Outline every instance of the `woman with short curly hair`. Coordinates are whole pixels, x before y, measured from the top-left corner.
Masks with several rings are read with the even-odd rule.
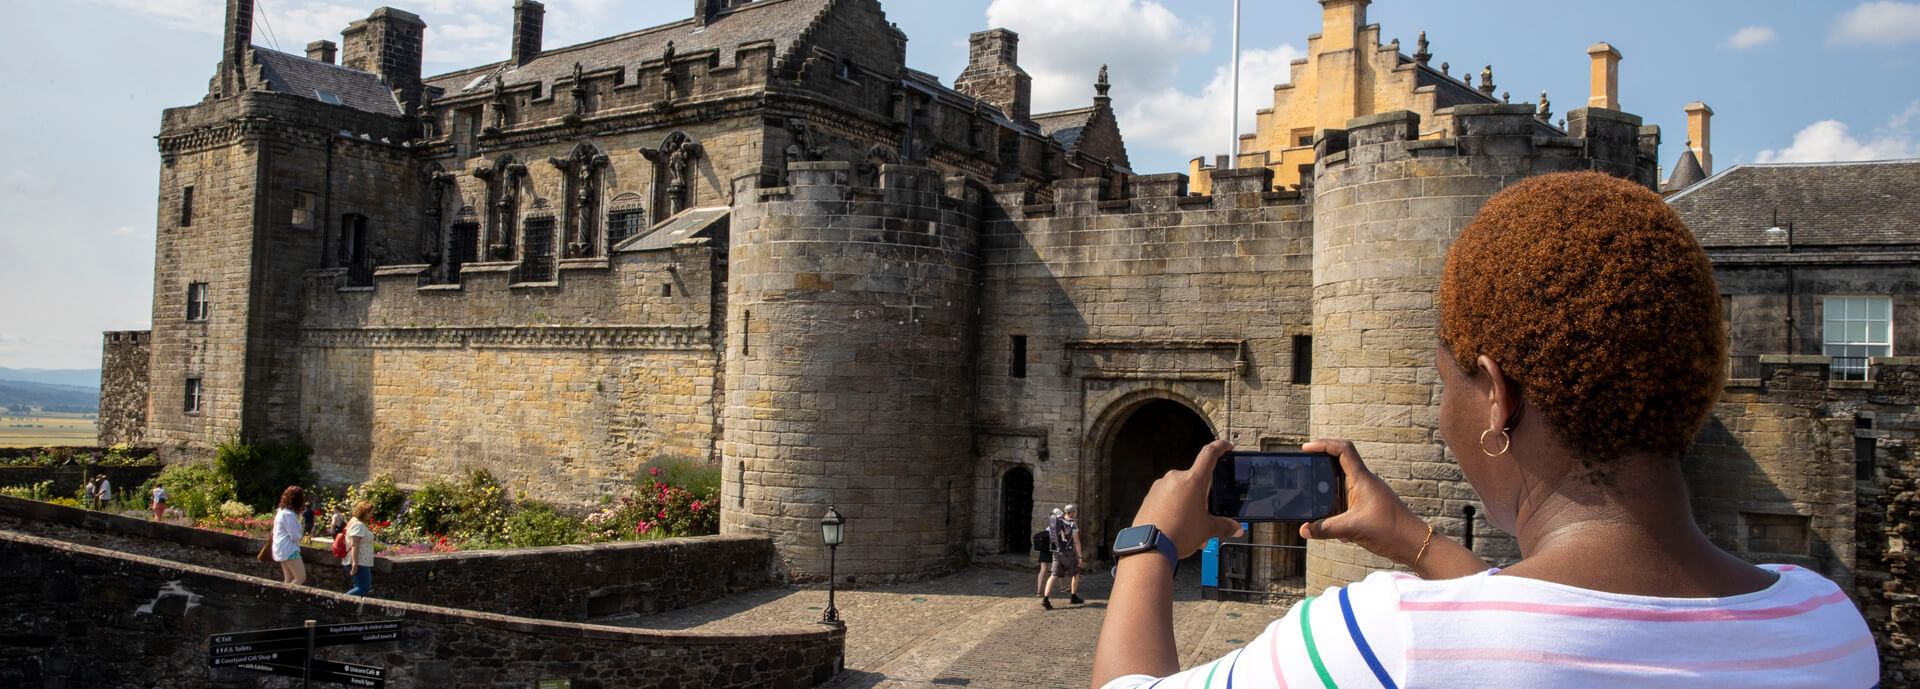
[[[1305,448],[1337,455],[1347,479],[1348,512],[1300,526],[1303,537],[1347,540],[1412,569],[1415,574],[1380,572],[1302,602],[1245,647],[1159,686],[1314,687],[1871,687],[1879,678],[1876,646],[1860,614],[1835,583],[1793,565],[1752,565],[1715,547],[1693,520],[1680,462],[1722,391],[1726,348],[1711,265],[1692,235],[1656,192],[1597,172],[1532,177],[1491,198],[1448,252],[1439,298],[1439,434],[1482,501],[1491,524],[1516,537],[1523,559],[1498,571],[1421,520],[1367,467],[1349,442],[1323,439]],[[1142,687],[1178,670],[1171,624],[1171,565],[1151,550],[1121,558],[1095,661],[1093,687]],[[1219,440],[1201,451],[1191,470],[1171,472],[1153,486],[1133,524],[1155,526],[1172,558],[1239,529],[1232,520],[1206,514],[1208,476],[1230,444]]]

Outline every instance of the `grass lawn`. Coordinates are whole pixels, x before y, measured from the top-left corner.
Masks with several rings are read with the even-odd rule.
[[[18,416],[10,415],[0,416],[0,447],[75,446],[92,446],[97,444],[98,428],[93,414],[55,413],[47,412]]]

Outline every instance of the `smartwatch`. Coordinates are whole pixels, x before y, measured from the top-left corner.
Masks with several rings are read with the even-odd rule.
[[[1173,542],[1152,525],[1138,525],[1121,530],[1116,537],[1113,549],[1116,559],[1140,553],[1157,552],[1165,556],[1170,565],[1177,568],[1179,557],[1176,547]]]

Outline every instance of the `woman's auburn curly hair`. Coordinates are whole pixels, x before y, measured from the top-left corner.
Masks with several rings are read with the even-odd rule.
[[[1674,210],[1655,192],[1626,180],[1592,172],[1547,174],[1525,180],[1493,196],[1454,242],[1446,260],[1440,295],[1440,336],[1466,372],[1475,374],[1477,357],[1487,355],[1524,389],[1527,396],[1588,469],[1604,476],[1608,460],[1636,452],[1678,458],[1687,450],[1724,386],[1726,345],[1716,284],[1708,257]]]

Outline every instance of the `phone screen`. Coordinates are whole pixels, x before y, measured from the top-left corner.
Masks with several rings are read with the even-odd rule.
[[[1230,452],[1219,460],[1213,475],[1209,497],[1209,512],[1215,515],[1231,517],[1244,522],[1302,522],[1315,520],[1336,514],[1344,509],[1344,483],[1333,457],[1323,453],[1289,452]]]

